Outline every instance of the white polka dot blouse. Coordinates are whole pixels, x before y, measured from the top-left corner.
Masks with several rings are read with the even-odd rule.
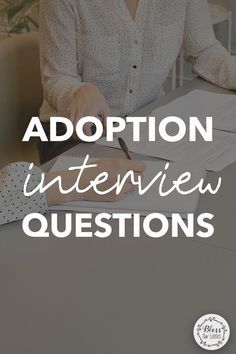
[[[216,39],[212,27],[207,0],[139,0],[135,20],[131,17],[124,0],[101,0],[97,1],[79,0],[40,0],[40,38],[41,68],[44,93],[44,101],[40,115],[42,121],[48,121],[50,116],[58,115],[70,118],[69,106],[73,93],[86,82],[91,82],[99,88],[109,103],[113,116],[126,116],[160,96],[163,92],[162,88],[167,76],[181,49],[183,46],[186,59],[192,62],[195,72],[207,80],[217,85],[230,89],[236,89],[236,58],[231,57]]]

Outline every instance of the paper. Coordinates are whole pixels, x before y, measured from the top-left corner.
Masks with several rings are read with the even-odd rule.
[[[150,114],[155,117],[160,118],[173,115],[179,117],[183,119],[188,122],[190,116],[196,116],[204,123],[207,116],[213,117],[213,128],[216,129],[225,131],[236,132],[236,95],[226,94],[220,94],[199,90],[194,90],[186,95],[175,100],[170,103],[155,110]]]
[[[133,137],[133,125],[128,124],[125,130],[119,136],[123,138],[131,152],[163,159],[176,162],[187,163],[193,163],[197,165],[203,165],[208,170],[217,172],[221,170],[230,164],[236,161],[236,154],[233,153],[236,151],[236,134],[215,130],[213,132],[213,142],[205,142],[201,137],[195,142],[189,142],[187,137],[178,142],[174,143],[167,142],[161,138],[154,142],[149,142],[147,138],[148,136],[148,129],[146,124],[142,124],[141,129],[141,142],[133,142],[132,135]],[[112,147],[120,149],[117,139],[112,142],[107,142],[105,137],[96,142],[101,145]]]
[[[214,171],[219,171],[236,161],[236,95],[216,94],[206,91],[194,90],[188,94],[173,101],[167,105],[163,106],[152,112],[150,116],[156,117],[156,127],[158,127],[161,120],[166,117],[171,116],[176,116],[184,120],[189,130],[189,117],[196,116],[204,125],[207,116],[213,117],[213,142],[205,142],[201,136],[196,142],[189,142],[188,135],[180,141],[175,143],[166,142],[161,137],[155,142],[148,142],[148,126],[143,124],[141,128],[141,142],[133,142],[133,133],[131,124],[127,126],[125,131],[120,134],[128,146],[129,150],[132,152],[176,162],[188,163],[203,164],[207,170]],[[98,144],[118,148],[120,149],[118,142],[108,142],[104,138],[98,141]],[[175,134],[174,130],[169,129],[169,134]]]
[[[172,213],[179,213],[184,217],[188,213],[194,213],[196,210],[199,197],[199,192],[197,191],[184,196],[175,191],[170,195],[166,197],[159,197],[159,187],[160,181],[159,179],[146,194],[141,196],[136,192],[130,194],[123,200],[116,202],[95,202],[77,201],[57,206],[53,206],[50,210],[67,210],[93,212],[131,212],[129,213],[137,212],[144,216],[154,212],[158,212],[168,216]],[[192,176],[190,181],[185,185],[184,189],[187,190],[191,189],[198,184],[203,177],[204,177],[205,171],[203,167],[193,167],[193,165],[185,165],[172,163],[166,172],[164,169],[167,163],[160,161],[148,161],[146,164],[146,169],[144,179],[142,183],[143,187],[147,186],[156,175],[158,172],[162,171],[166,173],[167,177],[164,185],[165,191],[169,189],[173,186],[173,181],[180,177],[185,172],[191,172]],[[65,170],[71,167],[82,165],[83,159],[75,157],[63,156],[59,156],[51,171],[56,171]],[[90,162],[95,161],[91,159]]]

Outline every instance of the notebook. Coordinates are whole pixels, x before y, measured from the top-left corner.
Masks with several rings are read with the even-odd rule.
[[[101,202],[75,201],[58,206],[51,207],[51,210],[59,210],[81,212],[92,212],[96,213],[107,212],[135,213],[139,213],[143,216],[157,212],[169,216],[173,213],[179,213],[184,217],[189,213],[194,213],[196,210],[200,193],[196,191],[189,195],[184,196],[175,191],[170,195],[162,198],[159,194],[159,179],[146,194],[141,196],[136,192],[129,194],[126,199],[115,202]],[[164,186],[165,191],[170,189],[173,184],[173,181],[180,177],[184,172],[191,172],[192,176],[190,181],[185,185],[185,190],[193,189],[205,175],[205,171],[203,167],[195,167],[191,165],[171,163],[169,168],[166,172],[167,177]],[[143,187],[147,186],[157,173],[165,170],[166,162],[155,160],[157,161],[146,161],[146,169],[142,183]],[[57,171],[66,170],[70,167],[81,166],[83,159],[78,157],[64,156],[59,156],[51,170],[52,171]],[[92,158],[89,162],[95,162]]]

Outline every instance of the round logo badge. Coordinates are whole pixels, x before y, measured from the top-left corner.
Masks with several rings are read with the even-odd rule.
[[[230,335],[230,329],[228,324],[226,320],[222,317],[218,315],[214,314],[208,314],[201,317],[196,323],[194,327],[194,332],[193,330],[194,337],[199,346],[207,350],[217,350],[223,347],[228,342]]]

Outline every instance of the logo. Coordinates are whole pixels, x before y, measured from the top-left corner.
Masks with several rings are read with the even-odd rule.
[[[218,315],[214,314],[208,314],[201,317],[196,323],[194,327],[194,332],[193,330],[194,337],[199,346],[207,350],[211,350],[211,351],[220,349],[225,346],[229,339],[230,335],[230,329],[228,324],[226,320],[222,317]]]

